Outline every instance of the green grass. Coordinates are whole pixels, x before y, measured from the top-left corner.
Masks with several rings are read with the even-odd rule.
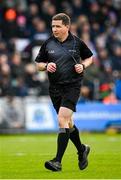
[[[89,156],[89,164],[88,168],[82,171],[78,169],[76,149],[70,141],[63,159],[63,168],[62,172],[53,172],[49,171],[44,168],[44,162],[54,157],[56,149],[56,134],[41,134],[39,135],[18,135],[0,136],[0,179],[121,179],[121,134],[114,135],[100,134],[80,134],[83,141],[91,146],[91,152]]]

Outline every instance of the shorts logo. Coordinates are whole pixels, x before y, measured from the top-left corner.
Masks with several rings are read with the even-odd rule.
[[[49,50],[48,53],[50,54],[54,54],[56,52],[53,50]]]

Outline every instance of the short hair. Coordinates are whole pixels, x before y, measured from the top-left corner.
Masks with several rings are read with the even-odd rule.
[[[66,25],[70,25],[71,21],[69,16],[67,14],[63,13],[61,13],[54,15],[52,18],[52,20],[62,20],[62,24]]]

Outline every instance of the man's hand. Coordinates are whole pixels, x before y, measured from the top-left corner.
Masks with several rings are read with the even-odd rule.
[[[53,73],[56,71],[56,64],[52,62],[51,62],[47,64],[47,70],[48,72]]]
[[[84,70],[84,66],[81,64],[76,64],[75,67],[75,71],[79,74],[83,72]]]

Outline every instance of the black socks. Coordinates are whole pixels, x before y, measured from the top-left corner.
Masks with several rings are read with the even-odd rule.
[[[82,144],[81,143],[79,135],[79,132],[76,126],[74,124],[73,128],[69,129],[70,131],[70,139],[73,143],[77,149],[77,151],[81,153],[82,152],[85,150],[85,146]]]
[[[59,131],[57,142],[57,151],[56,158],[55,159],[60,162],[61,162],[62,158],[68,144],[69,138],[69,133],[70,135],[69,130],[68,128],[60,128]]]
[[[81,143],[79,135],[79,132],[76,126],[74,124],[73,128],[70,129],[66,128],[61,128],[60,127],[58,136],[57,141],[57,153],[55,159],[61,163],[61,161],[65,151],[68,144],[69,139],[70,137],[70,139],[73,143],[77,149],[77,150],[80,154],[84,152],[85,148],[86,147],[82,144]]]

